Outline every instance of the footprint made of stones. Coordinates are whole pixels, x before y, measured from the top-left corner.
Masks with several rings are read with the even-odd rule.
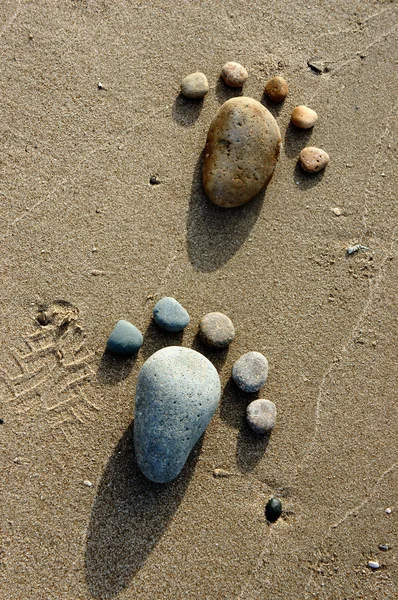
[[[191,451],[208,426],[219,404],[221,396],[221,382],[216,368],[204,355],[192,349],[179,346],[166,346],[150,356],[140,370],[137,381],[135,403],[134,436],[135,452],[139,468],[149,480],[159,483],[166,483],[176,478],[182,470]],[[232,370],[232,376],[238,388],[249,392],[258,391],[266,381],[268,373],[268,363],[266,358],[258,352],[249,352],[236,361]],[[203,342],[212,348],[225,349],[234,339],[235,331],[232,321],[224,314],[216,312],[205,315],[199,322],[199,334]],[[167,297],[161,299],[153,308],[153,320],[163,329],[169,332],[180,331],[190,323],[188,312],[173,298]],[[108,338],[107,349],[123,356],[137,352],[141,344],[137,345],[137,335],[143,337],[133,324],[120,320]],[[275,422],[262,429],[269,434]],[[247,416],[250,427],[253,415],[249,412]],[[257,433],[264,433],[257,427]]]

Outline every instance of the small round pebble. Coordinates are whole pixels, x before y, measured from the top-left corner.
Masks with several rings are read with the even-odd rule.
[[[390,508],[388,508],[385,510],[386,514],[391,514],[392,513],[392,509]]]
[[[248,77],[248,73],[246,69],[240,64],[236,62],[227,62],[222,68],[221,72],[221,76],[224,82],[229,86],[237,88],[242,87],[245,83]]]
[[[170,332],[177,332],[181,331],[189,324],[190,320],[189,314],[177,300],[171,297],[165,297],[158,301],[153,310],[153,317],[158,326]]]
[[[130,356],[138,352],[143,342],[143,336],[136,326],[125,320],[119,320],[109,337],[107,343],[107,349],[116,354],[124,356]]]
[[[288,94],[289,89],[286,80],[280,76],[276,76],[267,81],[264,90],[265,94],[275,103],[279,103],[283,102]]]
[[[257,399],[250,403],[247,408],[246,416],[248,424],[255,433],[262,434],[266,434],[272,431],[276,424],[277,409],[274,403],[265,399]]]
[[[220,348],[225,348],[231,343],[235,336],[235,330],[232,321],[224,314],[217,312],[213,312],[205,315],[201,320],[199,324],[199,332],[204,342],[211,347]]]
[[[380,564],[376,561],[369,561],[368,563],[368,567],[374,570],[376,570],[380,568]]]
[[[308,173],[313,173],[318,172],[325,168],[329,161],[329,156],[324,150],[314,147],[307,147],[302,149],[299,155],[299,159],[300,165],[303,170]]]
[[[234,364],[232,370],[232,377],[237,386],[242,390],[249,393],[258,392],[264,384],[268,375],[268,361],[261,353],[252,351],[241,356]]]
[[[208,81],[206,77],[202,72],[196,72],[189,75],[182,80],[181,85],[181,93],[186,97],[192,99],[201,99],[207,94],[209,90],[209,86]]]
[[[276,521],[280,517],[282,513],[282,502],[277,498],[273,498],[275,497],[269,499],[265,509],[265,514],[268,521],[272,523]]]
[[[317,113],[313,110],[303,105],[301,105],[294,108],[291,115],[291,120],[292,124],[299,128],[304,129],[308,129],[312,128],[315,124],[318,118]]]

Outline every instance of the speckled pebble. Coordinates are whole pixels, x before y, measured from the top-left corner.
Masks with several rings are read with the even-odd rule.
[[[232,377],[237,386],[242,390],[249,393],[255,392],[261,389],[267,379],[268,373],[268,361],[261,353],[252,351],[241,356],[234,364],[232,370]]]
[[[204,154],[203,171],[203,183],[207,195],[213,203],[224,208],[233,208],[244,204],[256,196],[270,181],[275,169],[279,156],[281,144],[281,135],[278,125],[273,116],[259,101],[244,96],[229,99],[221,107],[209,127]]]
[[[207,94],[209,90],[209,86],[208,81],[206,77],[202,72],[196,72],[189,75],[182,80],[181,85],[181,93],[186,97],[192,99],[201,99]]]
[[[109,337],[107,343],[107,349],[112,352],[124,356],[130,356],[138,352],[143,342],[143,337],[140,331],[131,323],[125,320],[119,320]]]
[[[280,103],[284,101],[288,94],[288,85],[285,79],[280,76],[276,76],[267,81],[264,90],[265,94],[275,103]]]
[[[181,331],[189,324],[190,320],[189,314],[177,300],[171,297],[165,297],[158,301],[153,310],[153,317],[158,326],[170,332],[177,332]]]
[[[221,76],[224,82],[229,86],[238,88],[244,85],[248,77],[248,73],[246,69],[240,64],[232,61],[225,64],[222,68],[221,72]]]
[[[265,514],[268,521],[272,523],[276,521],[280,517],[282,513],[282,502],[277,498],[273,497],[268,500],[265,510]]]
[[[262,434],[270,433],[276,424],[277,411],[274,403],[265,399],[257,399],[250,403],[247,408],[246,416],[248,424],[255,433]]]
[[[225,348],[231,343],[235,336],[235,330],[232,321],[225,315],[219,312],[213,312],[205,315],[200,321],[199,326],[199,331],[202,339],[208,346],[219,348]]]
[[[193,447],[205,430],[218,406],[221,393],[221,386],[218,374],[212,363],[200,353],[185,347],[169,346],[157,351],[145,362],[140,371],[137,382],[135,402],[134,429],[134,441],[136,458],[139,468],[149,480],[160,483],[165,483],[174,479],[181,471]]]
[[[292,124],[299,128],[304,129],[308,129],[312,128],[315,124],[318,118],[317,113],[313,110],[303,105],[301,105],[294,108],[291,115],[291,120]]]
[[[323,150],[316,147],[307,147],[302,149],[299,155],[299,159],[300,165],[303,170],[308,173],[315,173],[320,171],[325,168],[329,161],[329,155]]]

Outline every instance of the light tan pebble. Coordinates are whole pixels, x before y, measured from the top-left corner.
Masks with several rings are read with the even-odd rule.
[[[291,115],[291,120],[292,124],[299,128],[304,129],[308,129],[312,128],[315,124],[318,118],[317,113],[313,110],[303,105],[301,105],[294,108]]]
[[[229,477],[233,475],[233,473],[221,468],[215,468],[213,472],[213,476],[216,478],[225,478]]]
[[[236,207],[246,203],[257,195],[269,182],[276,166],[279,155],[281,143],[281,135],[278,125],[270,112],[260,103],[252,98],[244,97],[237,97],[229,100],[222,105],[212,122],[209,129],[204,153],[203,174],[203,181],[206,194],[213,203],[224,208]]]
[[[83,482],[85,486],[89,487],[93,487],[93,483],[92,482],[88,480],[84,480],[84,482]]]
[[[206,77],[202,72],[196,72],[189,75],[182,80],[181,85],[181,93],[186,97],[192,99],[201,99],[207,94],[209,90],[209,86],[208,81]]]
[[[267,81],[264,91],[267,96],[275,103],[279,103],[283,102],[288,94],[289,89],[287,83],[285,79],[279,76],[276,76]]]
[[[213,312],[205,315],[199,322],[199,332],[204,343],[212,347],[219,348],[225,348],[232,342],[235,336],[235,330],[232,321],[224,314],[217,312]]]
[[[341,216],[342,214],[342,212],[340,208],[336,207],[332,209],[332,212],[337,216]]]
[[[314,147],[308,147],[300,151],[299,158],[300,165],[305,172],[311,173],[315,173],[320,171],[325,168],[329,161],[329,156],[324,150]]]
[[[221,72],[221,76],[224,82],[229,86],[238,88],[244,85],[248,77],[248,73],[246,69],[240,64],[236,62],[227,62],[222,68]]]

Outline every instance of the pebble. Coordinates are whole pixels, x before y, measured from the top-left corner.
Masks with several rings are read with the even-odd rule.
[[[91,488],[92,486],[93,488],[93,484],[92,482],[88,480],[84,480],[83,484],[86,486]]]
[[[157,325],[163,329],[170,332],[177,332],[181,331],[189,324],[190,320],[189,314],[177,300],[171,297],[165,297],[158,301],[153,310],[153,317]]]
[[[218,374],[212,363],[201,354],[189,348],[170,346],[155,352],[143,365],[138,376],[135,401],[134,432],[135,452],[139,468],[146,477],[153,482],[166,483],[176,478],[181,471],[193,447],[205,430],[218,406],[221,394],[221,386]]]
[[[236,207],[244,204],[256,196],[269,182],[273,174],[279,155],[281,143],[281,135],[278,125],[270,112],[260,103],[253,99],[245,97],[237,97],[229,100],[222,105],[212,122],[209,129],[204,153],[203,174],[203,182],[206,193],[210,200],[215,204],[222,207]]]
[[[265,94],[275,103],[280,103],[284,101],[287,96],[289,91],[287,83],[285,79],[280,76],[276,76],[267,81],[264,90]]]
[[[332,210],[333,213],[337,216],[341,216],[342,214],[342,212],[340,208],[338,207],[334,207]]]
[[[303,170],[308,173],[313,173],[318,172],[325,168],[329,161],[329,156],[324,150],[314,147],[307,147],[302,149],[299,155],[299,159],[300,165]]]
[[[376,570],[380,568],[380,564],[376,561],[369,561],[368,563],[368,567],[374,570]]]
[[[233,473],[221,468],[215,468],[213,471],[213,476],[216,478],[227,478],[233,475]]]
[[[109,337],[107,343],[107,349],[116,354],[124,356],[130,356],[138,352],[143,342],[143,336],[136,326],[125,320],[119,320]]]
[[[199,330],[202,340],[209,346],[217,348],[225,348],[232,342],[235,336],[235,330],[232,321],[225,315],[219,312],[213,312],[205,315],[199,322]]]
[[[202,72],[196,72],[189,75],[182,80],[181,85],[181,93],[186,97],[192,99],[201,99],[207,94],[209,90],[209,86],[208,81],[206,77]]]
[[[392,509],[390,508],[388,508],[385,510],[386,514],[391,514],[392,513]]]
[[[232,370],[232,377],[237,386],[242,390],[249,393],[258,392],[264,384],[268,375],[268,362],[265,356],[258,352],[251,351],[241,356],[234,364]]]
[[[274,403],[265,399],[257,399],[250,403],[247,408],[246,416],[248,424],[255,433],[262,434],[270,433],[276,424],[277,411]]]
[[[277,498],[272,497],[268,500],[265,510],[265,514],[268,521],[272,523],[276,521],[280,517],[282,513],[282,502]]]
[[[226,84],[232,87],[237,88],[242,87],[245,83],[248,77],[248,73],[246,69],[240,64],[232,61],[225,64],[222,68],[221,73],[221,77]]]
[[[389,546],[386,544],[379,544],[379,546],[378,546],[380,550],[384,551],[388,551],[389,550]]]
[[[299,128],[303,129],[307,129],[312,128],[315,124],[318,118],[317,113],[313,110],[303,105],[301,105],[294,108],[291,115],[291,120],[292,124]]]

